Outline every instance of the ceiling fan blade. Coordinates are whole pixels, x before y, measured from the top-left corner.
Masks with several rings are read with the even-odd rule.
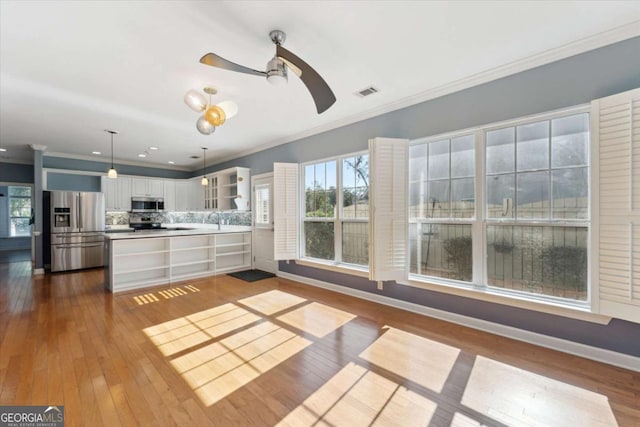
[[[256,70],[246,67],[240,65],[227,60],[213,53],[208,53],[201,58],[199,62],[207,65],[224,69],[232,71],[261,76],[266,76],[266,72]]]
[[[329,86],[315,70],[311,66],[291,52],[287,50],[280,45],[276,45],[276,56],[285,61],[288,65],[292,65],[290,68],[299,76],[311,94],[315,102],[318,114],[321,114],[335,103],[336,98]]]

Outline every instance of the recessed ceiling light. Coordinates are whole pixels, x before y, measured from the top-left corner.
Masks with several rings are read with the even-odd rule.
[[[151,150],[157,150],[160,148],[153,146],[147,147]]]
[[[143,153],[142,154],[138,154],[138,157],[143,158],[145,158],[147,155]]]
[[[96,155],[100,155],[102,153],[99,151],[93,151],[92,154]]]
[[[175,162],[173,161],[168,161],[168,164],[175,164]]]
[[[2,148],[0,148],[0,152],[6,152],[7,150],[8,149]]]

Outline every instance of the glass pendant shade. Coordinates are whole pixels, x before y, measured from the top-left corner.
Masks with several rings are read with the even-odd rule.
[[[204,116],[207,122],[214,126],[219,126],[224,123],[226,119],[226,115],[224,110],[218,106],[212,104],[206,111]]]
[[[202,94],[195,90],[190,90],[185,94],[184,101],[188,107],[197,112],[201,112],[205,110],[207,103],[206,98]]]
[[[197,120],[197,121],[196,125],[197,129],[200,133],[204,135],[209,135],[215,132],[215,126],[209,123],[206,119],[204,115]]]
[[[226,119],[229,119],[233,117],[237,114],[239,109],[238,104],[233,101],[229,100],[226,100],[216,105],[223,110],[226,116]]]
[[[201,183],[202,186],[208,186],[209,182],[206,176],[202,178]]]
[[[108,178],[116,179],[118,176],[117,172],[113,167],[109,169],[108,174]]]

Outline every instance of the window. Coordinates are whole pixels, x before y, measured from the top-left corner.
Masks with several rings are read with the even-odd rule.
[[[270,184],[262,184],[260,185],[256,185],[255,189],[256,211],[255,221],[256,227],[261,227],[263,228],[271,226],[270,211],[269,201],[270,199]]]
[[[585,113],[576,114],[575,112],[550,114],[543,120],[523,120],[508,126],[496,126],[479,129],[472,134],[461,134],[446,138],[423,140],[413,143],[410,152],[410,199],[409,203],[410,272],[418,276],[457,280],[471,286],[581,302],[588,301],[587,279],[589,224],[589,115]],[[475,190],[477,183],[484,183],[483,194],[477,205]],[[484,175],[473,166],[484,163]]]
[[[10,236],[14,237],[23,236],[30,236],[31,232],[30,222],[31,220],[31,187],[25,186],[9,186],[9,207],[10,229]]]
[[[464,135],[453,138],[418,143],[410,147],[410,191],[409,206],[410,272],[420,275],[433,276],[470,282],[472,278],[472,221],[475,216],[475,135]]]
[[[368,266],[368,251],[369,173],[368,154],[360,154],[306,165],[303,170],[305,187],[305,205],[303,229],[304,237],[303,255],[306,257]]]
[[[487,280],[489,286],[582,301],[587,301],[588,175],[589,116],[585,113],[486,131],[486,178],[487,200],[486,206],[487,224],[486,232]]]

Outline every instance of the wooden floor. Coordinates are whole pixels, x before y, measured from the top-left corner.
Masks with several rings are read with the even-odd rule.
[[[0,263],[0,404],[64,405],[67,426],[170,425],[213,426],[346,426],[389,425],[477,426],[481,425],[640,426],[640,373],[609,366],[278,278],[250,283],[223,276],[115,296],[102,291],[102,269],[32,278],[29,262]]]

